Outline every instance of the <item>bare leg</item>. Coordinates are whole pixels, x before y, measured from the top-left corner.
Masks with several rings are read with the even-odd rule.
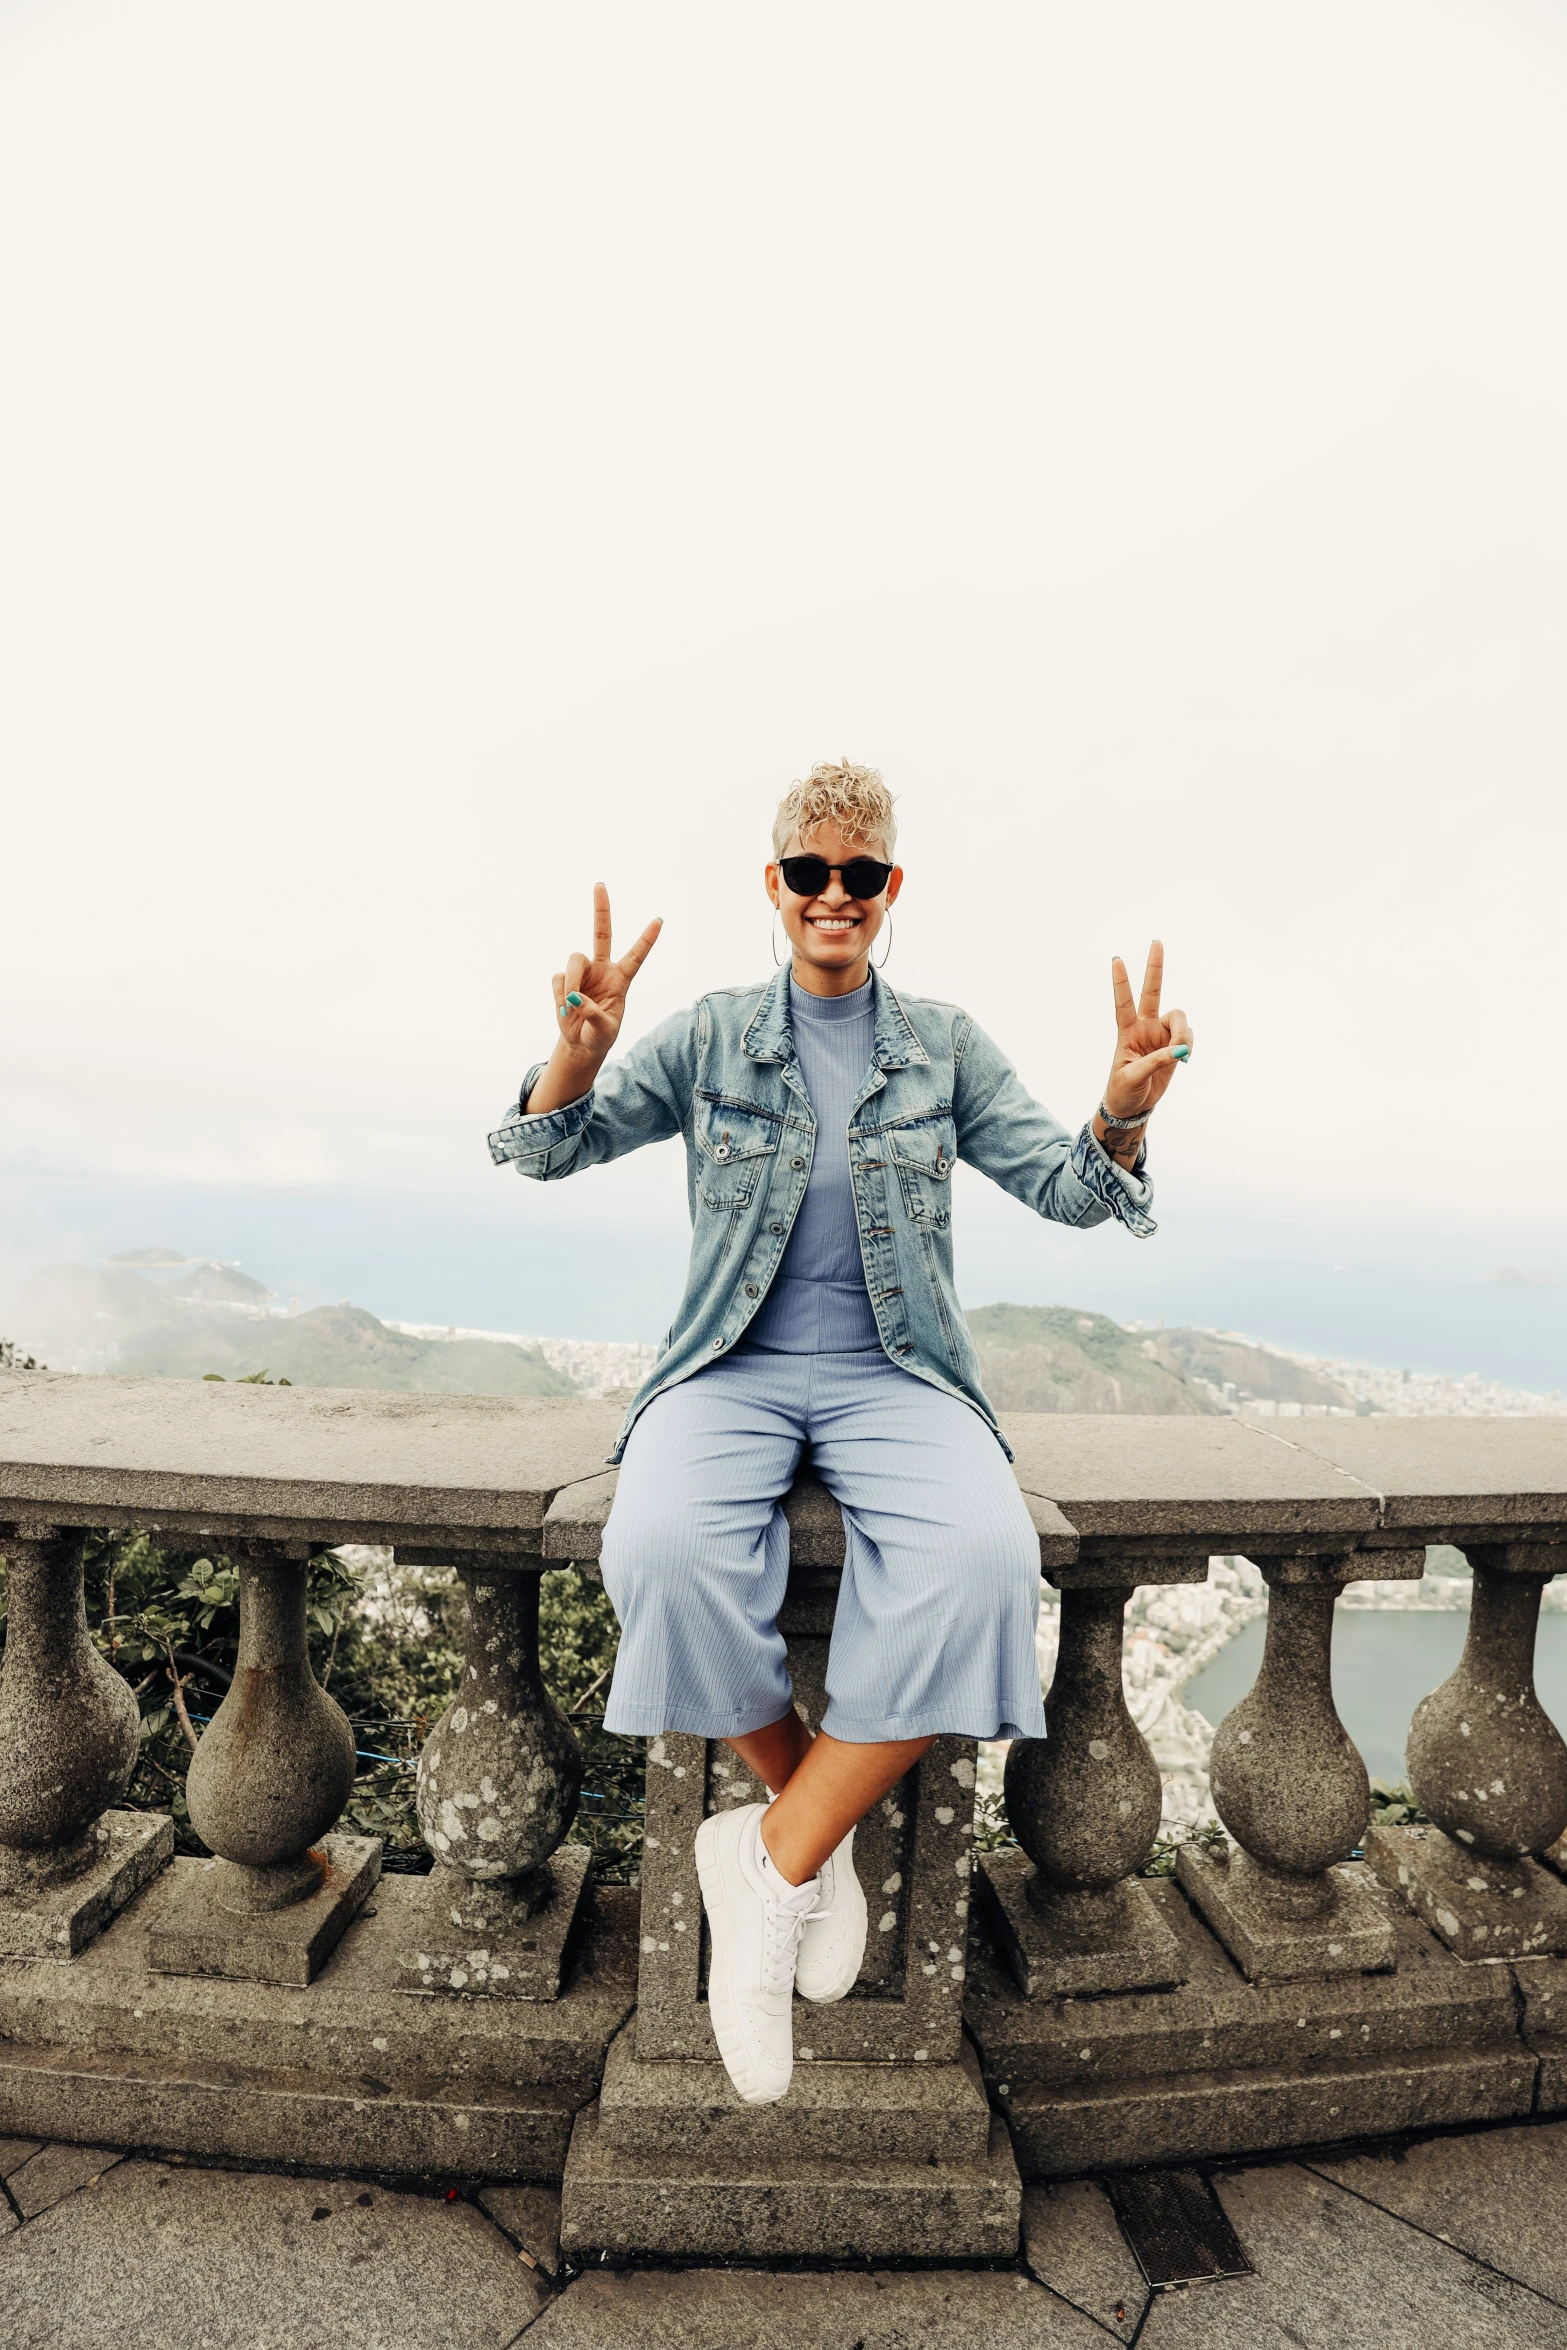
[[[808,1750],[796,1763],[781,1794],[764,1814],[761,1829],[763,1843],[779,1873],[796,1886],[810,1878],[863,1816],[931,1748],[934,1738],[860,1744],[841,1742],[822,1732],[808,1742]]]
[[[781,1792],[812,1746],[812,1735],[793,1706],[779,1720],[756,1731],[725,1741],[754,1774],[775,1794]]]

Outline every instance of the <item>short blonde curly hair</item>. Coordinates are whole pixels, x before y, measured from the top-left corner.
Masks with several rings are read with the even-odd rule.
[[[816,765],[805,779],[795,781],[778,805],[772,832],[774,858],[782,857],[790,837],[828,819],[835,820],[848,840],[880,845],[889,860],[895,855],[897,829],[893,799],[878,770],[846,761]]]

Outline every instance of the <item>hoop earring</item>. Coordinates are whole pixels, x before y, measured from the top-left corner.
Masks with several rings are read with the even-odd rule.
[[[871,967],[879,970],[885,968],[887,962],[890,955],[893,931],[893,917],[889,908],[886,918],[887,945],[880,963],[875,963],[871,958]]]
[[[783,961],[778,952],[777,938],[779,914],[775,906],[774,918],[770,933],[773,957],[775,968],[783,968]]]

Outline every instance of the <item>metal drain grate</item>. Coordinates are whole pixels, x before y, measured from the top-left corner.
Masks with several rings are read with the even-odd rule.
[[[1207,2180],[1192,2170],[1163,2170],[1114,2175],[1103,2181],[1123,2231],[1149,2285],[1155,2287],[1255,2273]]]

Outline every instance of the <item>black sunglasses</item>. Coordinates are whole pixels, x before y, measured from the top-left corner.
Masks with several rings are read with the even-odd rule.
[[[787,886],[794,895],[810,898],[820,895],[826,888],[833,873],[839,873],[845,893],[854,900],[869,900],[879,896],[886,888],[893,868],[892,864],[868,857],[853,858],[840,866],[832,866],[821,856],[808,854],[779,859],[779,869]]]

